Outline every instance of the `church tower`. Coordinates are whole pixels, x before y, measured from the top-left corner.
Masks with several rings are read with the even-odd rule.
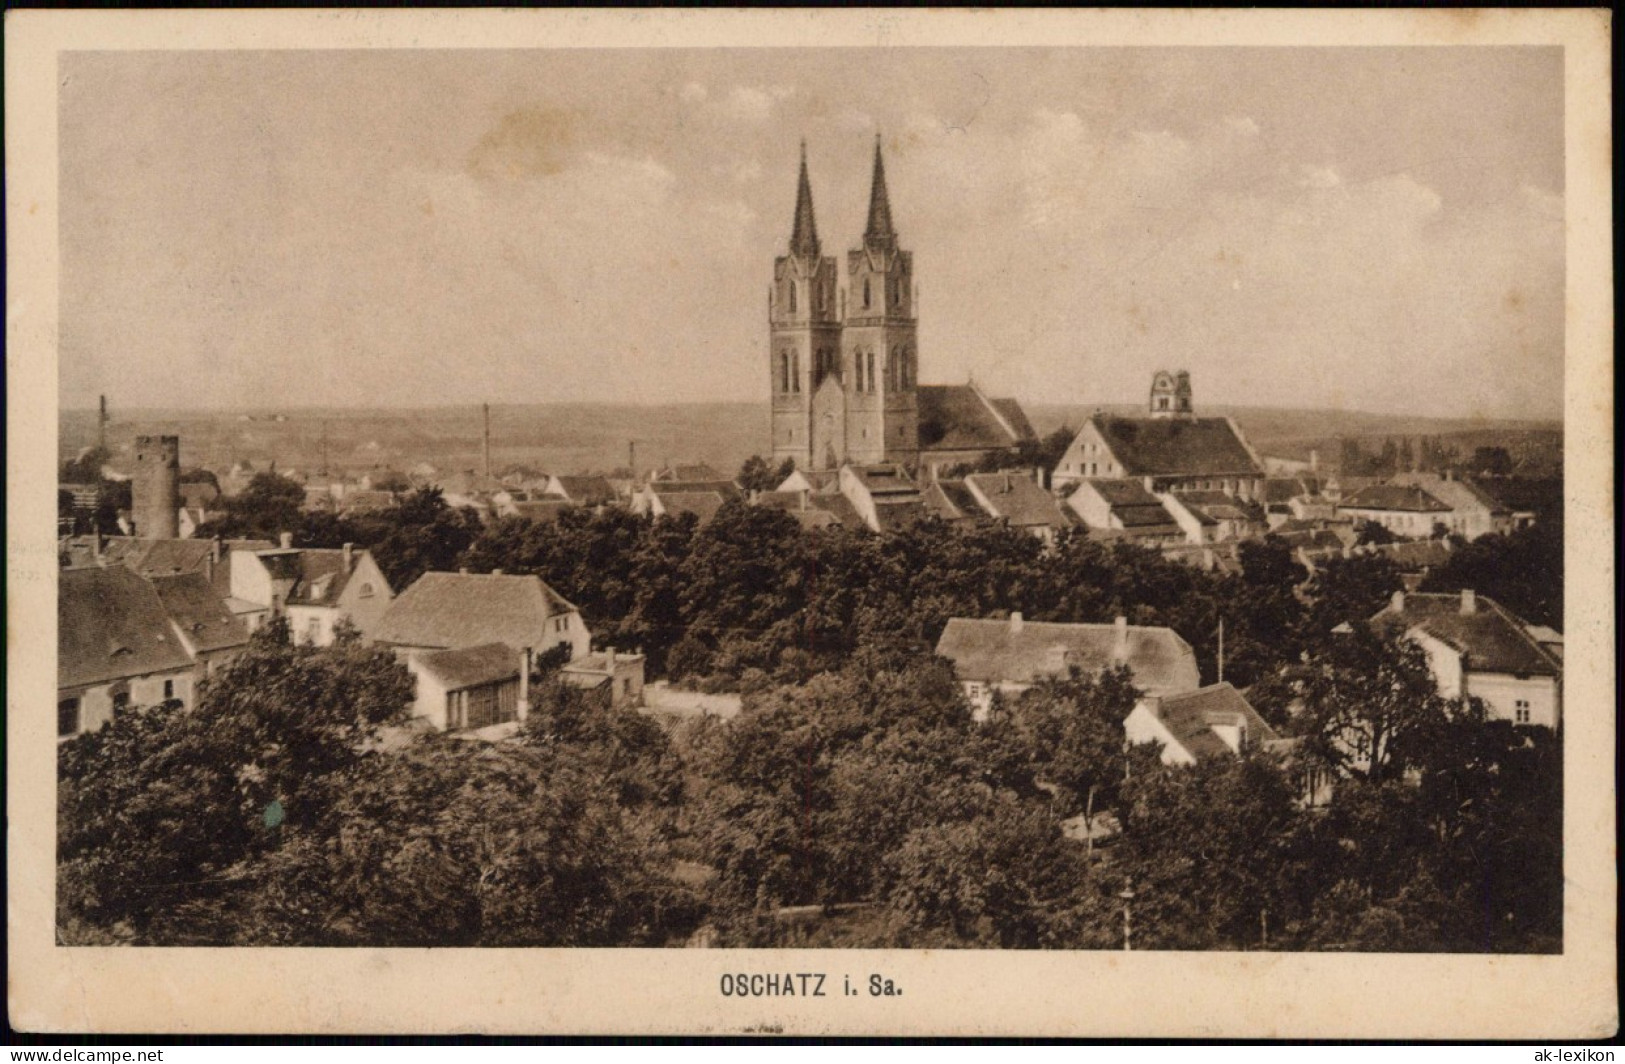
[[[880,142],[876,137],[868,221],[860,246],[849,251],[840,362],[846,391],[845,459],[856,463],[897,462],[912,466],[918,459],[917,361],[915,303],[911,253],[900,250],[891,215]]]
[[[776,258],[769,299],[773,461],[792,458],[799,469],[824,468],[813,447],[814,397],[827,381],[840,388],[839,360],[841,328],[837,305],[837,265],[835,257],[823,257],[815,222],[806,155],[806,142],[802,143],[796,206],[788,254]]]

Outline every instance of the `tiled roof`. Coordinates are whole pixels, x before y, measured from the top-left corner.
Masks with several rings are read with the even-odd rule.
[[[168,616],[154,584],[120,565],[64,569],[60,572],[58,587],[58,688],[69,688],[137,676],[189,668],[193,662],[171,629]]]
[[[288,605],[311,605],[336,606],[352,572],[344,567],[343,550],[305,548],[297,552],[295,574],[296,582],[287,599]],[[360,557],[358,551],[352,556]]]
[[[1425,490],[1414,485],[1390,484],[1377,484],[1363,487],[1343,497],[1340,505],[1344,508],[1435,513],[1447,512],[1450,508]]]
[[[1446,479],[1435,474],[1400,474],[1391,479],[1390,484],[1410,485],[1422,488],[1428,494],[1454,511],[1463,512],[1478,510],[1486,511],[1494,515],[1503,515],[1510,512],[1502,503],[1468,480]]]
[[[713,491],[668,491],[658,488],[654,491],[668,516],[675,517],[685,514],[692,514],[697,517],[700,525],[708,524],[727,500],[720,493]]]
[[[1285,503],[1297,498],[1311,497],[1319,494],[1321,490],[1320,478],[1312,475],[1285,477],[1272,477],[1265,479],[1263,487],[1263,501],[1267,503]]]
[[[743,497],[744,493],[735,482],[724,479],[688,481],[669,480],[652,482],[649,487],[664,497],[667,493],[715,493],[726,499]]]
[[[1120,663],[1116,655],[1117,631],[1115,624],[1072,624],[1023,622],[1018,631],[1011,621],[952,618],[948,621],[935,652],[954,662],[956,672],[962,679],[1030,683],[1045,676],[1063,674],[1073,664],[1093,673]],[[1126,654],[1123,661],[1132,669],[1136,686],[1156,693],[1191,690],[1200,684],[1197,664],[1191,647],[1168,627],[1131,626],[1127,627]]]
[[[1121,465],[1126,476],[1169,475],[1233,475],[1260,476],[1262,470],[1232,423],[1227,418],[1130,418],[1096,414],[1090,420]]]
[[[1392,604],[1372,617],[1372,626],[1385,630],[1408,630],[1418,627],[1467,655],[1467,669],[1518,675],[1558,675],[1561,664],[1541,647],[1528,632],[1524,623],[1491,599],[1482,595],[1476,595],[1473,613],[1462,613],[1462,596],[1458,594],[1412,593],[1404,595],[1403,610],[1396,611]]]
[[[1014,429],[1018,439],[1036,439],[1037,435],[1020,403],[1012,398],[990,398],[989,402],[1004,419]]]
[[[357,490],[346,493],[339,503],[340,511],[345,514],[368,513],[389,509],[395,505],[395,497],[387,491],[367,490]]]
[[[831,514],[840,524],[849,529],[867,529],[868,525],[849,500],[842,494],[814,494],[810,501]]]
[[[918,493],[919,487],[901,466],[890,464],[881,464],[870,466],[849,466],[850,472],[867,491],[873,496],[889,494],[896,495],[901,494],[914,495]]]
[[[1277,536],[1293,549],[1341,551],[1343,540],[1334,532],[1328,529],[1317,529],[1297,531],[1284,531],[1277,529],[1272,534]]]
[[[1202,759],[1231,754],[1231,749],[1213,730],[1214,726],[1239,722],[1244,725],[1248,742],[1269,742],[1278,737],[1274,731],[1256,712],[1242,695],[1230,683],[1219,683],[1191,691],[1162,697],[1156,707],[1156,716],[1174,737],[1195,757]]]
[[[423,655],[418,661],[419,667],[432,674],[448,692],[516,679],[520,676],[520,658],[517,650],[501,642],[494,642],[465,648],[445,650]]]
[[[842,521],[836,514],[827,509],[817,509],[811,508],[806,511],[798,510],[789,511],[790,515],[796,519],[803,529],[817,530],[841,525]]]
[[[728,479],[721,473],[705,463],[683,464],[679,463],[661,470],[653,476],[654,481],[688,482],[705,481],[723,481]]]
[[[969,474],[965,479],[968,485],[973,485],[993,511],[992,516],[1008,520],[1010,524],[1020,527],[1059,526],[1064,524],[1056,498],[1027,476],[1015,473]]]
[[[601,651],[594,651],[573,659],[564,665],[560,671],[565,673],[580,674],[600,674],[608,677],[608,654]],[[644,662],[644,657],[636,653],[617,651],[616,656],[617,665]]]
[[[392,602],[372,633],[374,641],[402,646],[460,648],[501,641],[517,648],[537,639],[549,618],[576,609],[537,577],[520,575],[489,575],[431,572],[425,574]]]
[[[962,480],[937,480],[925,485],[921,493],[922,504],[926,512],[932,514],[946,521],[960,521],[975,520],[985,514]]]
[[[916,390],[920,446],[922,451],[986,450],[1012,447],[1021,440],[1033,438],[1031,427],[1024,415],[1018,422],[1010,416],[1009,407],[1018,407],[1013,400],[987,400],[971,385],[921,385]],[[1004,421],[1011,422],[1007,429]]]
[[[514,516],[544,523],[555,523],[562,511],[576,504],[568,500],[551,499],[542,501],[528,501],[511,503]]]
[[[150,578],[167,616],[201,654],[245,645],[250,637],[247,629],[228,607],[223,599],[200,573],[183,573]]]
[[[875,512],[880,531],[885,532],[904,530],[910,527],[927,516],[927,511],[921,501],[917,498],[899,501],[891,501],[881,498],[875,500]]]
[[[596,505],[615,502],[616,494],[613,486],[606,477],[594,475],[586,476],[559,476],[555,478],[562,489],[564,497],[572,501],[586,505]]]
[[[1200,519],[1204,515],[1215,520],[1250,521],[1262,520],[1262,516],[1254,507],[1243,500],[1216,491],[1179,492],[1175,497]]]

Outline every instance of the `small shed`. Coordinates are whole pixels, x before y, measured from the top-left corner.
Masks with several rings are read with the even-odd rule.
[[[414,714],[444,731],[472,730],[523,720],[528,696],[529,652],[517,650],[503,643],[489,643],[467,648],[426,653],[408,660],[408,666],[417,680]]]

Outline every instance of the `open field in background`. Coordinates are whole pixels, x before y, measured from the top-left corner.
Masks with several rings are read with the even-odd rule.
[[[129,445],[137,434],[170,434],[182,437],[182,466],[222,469],[243,458],[262,469],[274,459],[279,469],[311,470],[320,467],[325,434],[328,469],[338,473],[385,467],[404,469],[425,460],[444,472],[478,468],[481,461],[481,416],[474,406],[359,410],[292,408],[219,412],[114,409],[108,431],[115,466],[127,466]],[[728,473],[767,445],[768,409],[766,403],[713,403],[658,406],[603,404],[557,404],[491,405],[492,461],[498,471],[520,464],[555,473],[605,471],[628,466],[628,441],[635,441],[637,467],[644,470],[671,462],[705,462]],[[1558,422],[1428,418],[1343,411],[1207,406],[1199,413],[1233,416],[1257,448],[1267,454],[1304,460],[1314,448],[1325,466],[1335,466],[1340,436],[1372,441],[1401,436],[1440,435],[1466,455],[1478,446],[1503,446],[1515,452],[1527,449],[1555,465],[1561,458],[1562,426]],[[1065,425],[1076,427],[1094,410],[1130,414],[1143,411],[1143,405],[1071,406],[1027,404],[1027,412],[1040,435]],[[96,440],[96,414],[90,410],[63,410],[59,421],[59,451],[70,458]]]

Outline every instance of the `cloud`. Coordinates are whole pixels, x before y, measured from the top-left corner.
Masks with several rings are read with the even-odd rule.
[[[577,117],[566,111],[548,108],[527,108],[509,112],[492,128],[482,135],[469,155],[467,165],[470,172],[481,176],[514,179],[532,178],[557,174],[571,164],[575,153]]]
[[[1304,164],[1298,167],[1297,180],[1301,186],[1316,189],[1330,189],[1339,186],[1342,182],[1340,175],[1334,168],[1327,166],[1316,166]]]
[[[736,118],[752,122],[762,122],[771,117],[775,102],[775,97],[771,92],[750,86],[738,86],[731,92],[726,101],[726,108]]]

